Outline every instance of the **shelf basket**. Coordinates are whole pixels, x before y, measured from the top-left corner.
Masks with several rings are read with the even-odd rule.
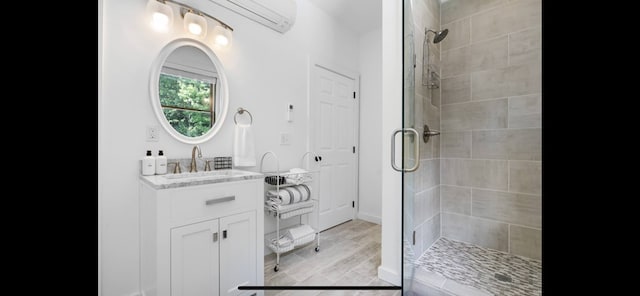
[[[276,237],[275,232],[268,235],[265,239],[266,244],[273,252],[278,253],[282,253],[290,251],[297,247],[308,243],[313,241],[316,237],[316,233],[314,229],[314,232],[310,233],[295,240],[291,244],[284,246],[277,246],[272,240]],[[285,230],[287,229],[282,229]]]

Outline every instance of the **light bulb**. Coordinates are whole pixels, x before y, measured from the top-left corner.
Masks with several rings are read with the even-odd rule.
[[[216,25],[213,30],[214,38],[213,40],[216,45],[223,47],[227,47],[231,45],[232,39],[231,31],[228,29],[220,25]]]
[[[223,35],[217,35],[215,39],[215,43],[222,46],[227,46],[229,42],[227,41],[229,41],[227,37]]]
[[[162,31],[167,30],[169,23],[169,17],[166,15],[160,12],[154,12],[152,18],[152,27],[158,31]]]
[[[195,35],[200,35],[202,32],[202,27],[198,24],[194,23],[190,23],[188,26],[188,28],[189,32]]]
[[[153,29],[159,32],[167,32],[171,26],[173,17],[173,12],[172,8],[168,5],[155,0],[149,0],[147,8],[150,15],[150,24]]]
[[[184,14],[184,24],[185,30],[194,35],[200,37],[204,37],[207,32],[207,20],[202,16],[189,11]]]

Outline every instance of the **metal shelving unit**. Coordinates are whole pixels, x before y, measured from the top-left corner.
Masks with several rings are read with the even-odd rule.
[[[279,270],[280,254],[286,252],[290,251],[302,245],[308,244],[315,239],[316,243],[315,251],[320,252],[320,239],[318,230],[313,228],[314,232],[299,238],[286,245],[281,245],[279,239],[281,237],[280,233],[302,225],[302,215],[313,213],[313,209],[318,209],[319,201],[320,181],[319,170],[314,170],[306,169],[305,174],[309,174],[310,180],[297,183],[286,183],[287,177],[302,174],[299,172],[284,172],[280,171],[278,156],[273,151],[268,151],[262,155],[260,166],[260,172],[265,175],[265,208],[269,215],[276,219],[276,231],[267,234],[265,238],[265,243],[276,255],[276,264],[274,268],[275,273]],[[306,201],[294,203],[279,208],[275,208],[266,203],[268,199],[267,191],[272,190],[278,192],[283,188],[300,185],[301,184],[309,185],[313,184],[312,190],[309,191],[310,198]],[[271,155],[275,158],[276,164],[276,171],[263,171],[264,162],[267,155]],[[300,222],[296,225],[280,229],[280,220],[299,217]],[[305,167],[304,162],[306,156],[314,156],[314,160],[318,162],[322,160],[315,152],[308,151],[301,158],[301,168]],[[266,179],[271,177],[279,181],[273,184],[268,183]],[[316,211],[315,217],[317,226],[319,226],[319,211]],[[285,180],[281,183],[280,180]]]

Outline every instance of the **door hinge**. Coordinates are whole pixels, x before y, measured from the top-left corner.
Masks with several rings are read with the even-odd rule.
[[[353,95],[353,99],[357,98],[356,97],[356,93],[354,90]]]
[[[352,201],[352,207],[355,208],[355,201]]]
[[[352,149],[353,153],[356,153],[355,148],[357,147],[353,146]]]
[[[412,244],[415,245],[415,241],[416,231],[413,231],[413,233]]]
[[[223,239],[226,239],[227,237],[227,230],[223,230]]]
[[[216,232],[214,233],[213,234],[213,242],[217,242],[218,240],[218,233]]]

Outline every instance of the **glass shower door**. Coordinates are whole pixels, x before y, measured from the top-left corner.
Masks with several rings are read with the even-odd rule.
[[[414,251],[414,242],[416,238],[414,234],[414,202],[417,189],[416,185],[417,177],[415,173],[419,168],[420,162],[420,142],[422,138],[415,128],[420,125],[416,123],[416,88],[415,69],[416,65],[415,44],[415,36],[412,0],[403,0],[403,107],[402,128],[395,130],[392,136],[392,167],[397,171],[402,172],[402,183],[403,221],[402,244],[403,251],[402,266],[403,295],[416,295],[412,291],[417,257],[422,255]],[[402,151],[402,158],[401,167],[397,167],[394,160],[395,156],[396,138],[399,133],[401,135]]]
[[[415,126],[415,38],[412,2],[411,0],[403,0],[403,115],[402,142],[403,146],[402,151],[403,166],[402,171],[403,179],[403,232],[402,236],[403,250],[402,266],[403,284],[403,294],[408,294],[412,290],[412,286],[415,268],[413,263],[420,254],[415,254],[413,246],[414,202],[416,190],[416,177],[414,172],[418,169],[420,161],[419,150],[419,138]]]

